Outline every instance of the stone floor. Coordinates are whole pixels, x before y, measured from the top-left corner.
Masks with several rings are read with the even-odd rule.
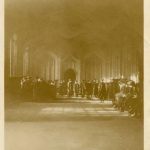
[[[143,150],[143,125],[141,119],[134,118],[130,118],[127,112],[120,112],[112,107],[111,101],[106,101],[102,103],[98,100],[87,100],[72,99],[68,100],[62,100],[64,101],[57,100],[46,103],[25,102],[9,104],[5,110],[6,123],[5,121],[5,150],[69,150]]]
[[[88,117],[93,117],[98,116],[96,117],[109,116],[128,116],[128,112],[127,111],[123,112],[121,112],[112,107],[112,105],[111,101],[106,101],[103,103],[98,100],[70,100],[56,101],[58,100],[47,103],[25,102],[20,103],[11,105],[6,108],[6,114],[5,112],[6,120],[9,121],[38,121],[45,120],[47,121],[52,119],[52,118],[68,117],[79,117],[83,116]]]

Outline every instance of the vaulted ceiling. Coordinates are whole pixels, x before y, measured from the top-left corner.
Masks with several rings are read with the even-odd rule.
[[[6,43],[8,44],[9,39],[12,37],[13,33],[17,33],[18,41],[22,50],[26,46],[32,47],[33,51],[34,50],[41,47],[44,50],[52,50],[58,52],[67,52],[71,51],[75,54],[81,52],[79,53],[83,54],[88,51],[102,51],[107,52],[108,50],[112,50],[118,52],[123,49],[138,50],[140,46],[142,37],[143,16],[143,9],[142,0],[76,0],[5,0],[5,27]]]

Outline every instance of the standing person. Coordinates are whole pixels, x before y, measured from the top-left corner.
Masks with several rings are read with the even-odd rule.
[[[21,95],[24,99],[25,95],[25,91],[26,83],[26,79],[27,78],[23,77],[20,82],[21,94]]]
[[[109,82],[105,83],[106,91],[106,99],[108,99],[109,91],[109,83],[107,83]]]
[[[91,81],[89,80],[86,84],[86,86],[87,98],[90,99],[92,98],[92,94],[93,90]]]
[[[110,82],[108,88],[108,96],[109,100],[111,100],[112,102],[113,98],[113,84],[114,83]]]
[[[72,96],[73,92],[73,83],[70,78],[67,83],[67,93],[69,97]]]
[[[93,94],[97,99],[98,95],[98,80],[94,80],[93,87]]]
[[[42,96],[42,80],[43,79],[39,78],[37,80],[37,97],[39,101]]]
[[[82,97],[84,97],[86,92],[86,81],[84,80],[82,80],[80,87],[81,85],[81,93]]]
[[[51,81],[49,85],[50,93],[50,97],[52,98],[56,98],[56,94],[57,94],[56,90],[56,86],[55,81]]]
[[[75,95],[77,98],[79,94],[79,90],[80,86],[77,80],[76,80],[74,84],[74,89]]]
[[[63,88],[63,81],[61,79],[59,86],[59,94],[63,96],[64,95]]]
[[[94,79],[92,82],[92,96],[95,96],[95,92],[96,82]]]
[[[120,92],[120,88],[118,82],[118,80],[113,79],[112,86],[112,96],[113,94],[112,99],[112,103],[114,107],[116,107],[115,100],[116,94]]]
[[[99,97],[102,103],[103,101],[104,103],[104,101],[106,97],[106,87],[104,81],[103,83],[103,79],[100,85],[100,90]]]
[[[67,95],[68,90],[67,92],[68,89],[67,88],[67,81],[66,83],[64,79],[62,82],[62,95]]]
[[[36,77],[33,81],[33,98],[35,101],[38,96],[38,90],[37,86],[38,82],[38,77]]]
[[[32,78],[28,76],[26,80],[26,96],[25,94],[26,98],[30,99],[31,97],[32,99],[33,93],[33,87]]]

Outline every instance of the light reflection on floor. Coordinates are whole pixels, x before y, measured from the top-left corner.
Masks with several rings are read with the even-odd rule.
[[[75,115],[96,116],[100,115],[105,116],[128,116],[128,112],[127,111],[123,112],[118,111],[117,109],[113,108],[110,101],[105,101],[104,103],[92,101],[88,103],[70,103],[60,104],[56,103],[54,106],[54,104],[49,106],[50,107],[46,107],[42,108],[39,112],[39,115],[49,115],[53,114],[66,115]]]
[[[77,117],[84,116],[89,117],[100,116],[98,117],[105,116],[114,116],[118,117],[123,116],[128,116],[128,112],[127,111],[123,112],[121,112],[115,108],[113,108],[112,103],[111,101],[100,102],[100,100],[82,100],[85,102],[77,102],[77,100],[73,100],[69,101],[69,100],[64,101],[60,101],[56,100],[57,101],[49,102],[50,103],[46,102],[41,103],[35,102],[23,102],[17,105],[13,105],[6,108],[5,115],[7,121],[19,121],[27,120],[25,121],[34,120],[48,120],[54,117],[61,117],[59,118],[68,117]]]

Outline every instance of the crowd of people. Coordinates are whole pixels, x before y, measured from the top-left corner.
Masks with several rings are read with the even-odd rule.
[[[36,77],[36,78],[29,77],[27,76],[28,77],[23,77],[21,80],[20,84],[21,88],[21,93],[22,97],[35,99],[46,98],[56,98],[56,86],[54,81],[46,81],[41,78]]]
[[[55,81],[49,80],[51,81],[46,81],[40,78],[34,78],[26,76],[28,77],[22,77],[20,84],[21,88],[21,92],[23,96],[32,97],[45,97],[49,96],[54,98],[57,95],[65,96],[66,95],[69,97],[75,96],[76,97],[80,96],[82,97],[86,97],[87,99],[91,99],[94,97],[99,98],[102,102],[106,99],[112,99],[115,92],[117,92],[118,88],[117,86],[114,86],[114,82],[105,83],[103,80],[100,82],[97,80],[92,80],[85,81],[87,80],[83,80],[79,83],[78,81],[73,81],[70,79],[67,81],[63,80],[59,81]]]
[[[135,116],[139,115],[139,111],[141,111],[140,109],[141,105],[140,96],[140,92],[139,85],[137,84],[134,83],[136,82],[129,80],[131,81],[125,81],[121,82],[121,81],[118,82],[119,88],[119,92],[117,92],[114,96],[114,98],[112,102],[113,102],[113,106],[117,108],[121,111],[123,112],[124,110],[128,110],[128,111],[131,116]]]
[[[103,79],[100,83],[98,80],[83,80],[79,83],[78,81],[73,81],[70,79],[69,78],[68,82],[62,81],[60,81],[59,92],[60,95],[68,95],[70,98],[70,96],[74,96],[78,97],[80,95],[82,97],[86,97],[88,99],[92,99],[93,97],[100,98],[100,99],[103,103],[104,99],[111,99],[113,94],[113,92],[112,94],[113,90],[111,81],[110,83],[104,83]]]
[[[134,81],[122,79],[113,79],[109,82],[104,82],[104,80],[100,81],[96,80],[97,79],[91,80],[83,80],[79,83],[78,81],[73,81],[69,78],[68,81],[63,80],[59,81],[55,81],[49,80],[51,81],[46,81],[38,77],[34,78],[30,77],[23,77],[21,80],[20,84],[21,88],[21,94],[22,96],[27,98],[31,97],[36,100],[38,99],[45,98],[56,98],[57,95],[64,96],[73,97],[71,96],[79,97],[79,96],[87,99],[91,99],[96,98],[103,102],[106,100],[111,100],[114,107],[120,110],[121,111],[123,111],[127,109],[131,115],[135,115],[137,112],[138,105],[139,99],[139,86]]]

